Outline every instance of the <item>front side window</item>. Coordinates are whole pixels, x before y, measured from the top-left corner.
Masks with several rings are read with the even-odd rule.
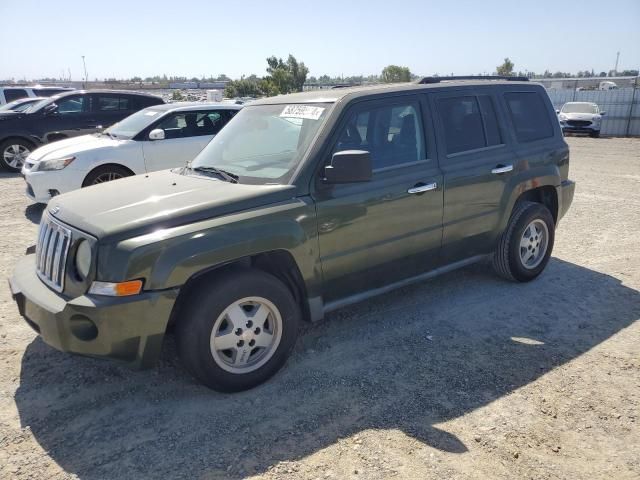
[[[426,159],[425,149],[419,105],[411,102],[404,104],[370,107],[359,107],[349,115],[346,123],[341,128],[338,134],[338,139],[331,153],[347,150],[364,150],[370,153],[374,170],[396,166]]]
[[[204,167],[212,167],[224,170],[238,176],[241,183],[267,184],[282,184],[288,182],[329,114],[331,103],[308,104],[251,105],[242,109],[214,138],[192,163],[193,168]]]
[[[86,99],[86,96],[73,96],[71,97],[66,97],[56,100],[57,112],[64,115],[75,114],[83,112]]]
[[[546,105],[541,96],[535,92],[513,92],[504,94],[507,105],[515,130],[517,140],[521,143],[524,143],[551,137],[553,136],[553,127],[551,123]]]

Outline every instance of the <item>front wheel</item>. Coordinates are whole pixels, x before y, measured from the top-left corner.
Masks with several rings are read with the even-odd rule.
[[[595,138],[599,138],[600,136],[600,131],[595,131],[590,132],[590,137]]]
[[[94,169],[94,170],[89,173],[83,182],[82,187],[86,187],[115,180],[133,175],[130,171],[117,165],[104,165]]]
[[[497,273],[507,279],[522,282],[526,282],[534,279],[543,271],[547,264],[553,249],[555,232],[555,223],[551,214],[546,206],[536,202],[522,202],[515,206],[507,227],[499,239],[498,245],[493,257],[493,266]]]
[[[200,381],[212,389],[225,392],[246,390],[266,381],[284,365],[296,341],[300,311],[289,289],[277,278],[260,270],[240,269],[222,274],[197,286],[189,295],[179,316],[176,331],[178,351],[188,370]]]

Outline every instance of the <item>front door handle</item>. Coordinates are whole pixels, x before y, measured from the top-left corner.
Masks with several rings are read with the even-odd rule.
[[[493,169],[491,171],[492,174],[500,174],[507,173],[513,171],[513,165],[509,164],[511,165],[499,165],[497,166]]]
[[[437,188],[437,184],[438,183],[434,182],[433,183],[425,184],[418,184],[411,188],[407,190],[407,193],[412,194],[420,194],[429,191],[436,190]]]

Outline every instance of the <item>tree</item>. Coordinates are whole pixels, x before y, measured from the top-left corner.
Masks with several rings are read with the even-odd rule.
[[[412,75],[408,67],[404,67],[393,65],[389,65],[382,70],[381,78],[382,82],[387,83],[410,82]]]
[[[303,62],[298,62],[296,58],[290,54],[286,62],[279,58],[272,56],[266,59],[268,64],[267,71],[270,75],[263,80],[270,80],[269,89],[273,86],[277,89],[277,93],[285,94],[291,92],[302,91],[307,75],[309,71]]]
[[[514,64],[507,56],[504,60],[503,64],[496,67],[497,74],[503,76],[511,76],[513,73]]]

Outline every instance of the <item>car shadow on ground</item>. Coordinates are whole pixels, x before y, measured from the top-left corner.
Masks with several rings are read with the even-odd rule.
[[[46,204],[34,203],[26,207],[25,212],[25,217],[30,221],[35,224],[39,224],[41,220]]]
[[[263,472],[280,461],[296,461],[335,443],[339,439],[369,429],[397,429],[437,449],[458,454],[468,450],[459,438],[434,425],[459,417],[500,398],[598,345],[640,317],[640,293],[610,276],[553,258],[545,274],[529,284],[514,284],[495,278],[482,263],[342,310],[306,330],[286,368],[267,383],[253,390],[232,395],[213,392],[193,382],[176,359],[173,342],[169,340],[157,369],[136,372],[115,363],[73,356],[55,351],[36,338],[24,352],[16,402],[23,428],[27,426],[42,447],[61,467],[83,479],[173,477],[240,478],[248,474]]]

